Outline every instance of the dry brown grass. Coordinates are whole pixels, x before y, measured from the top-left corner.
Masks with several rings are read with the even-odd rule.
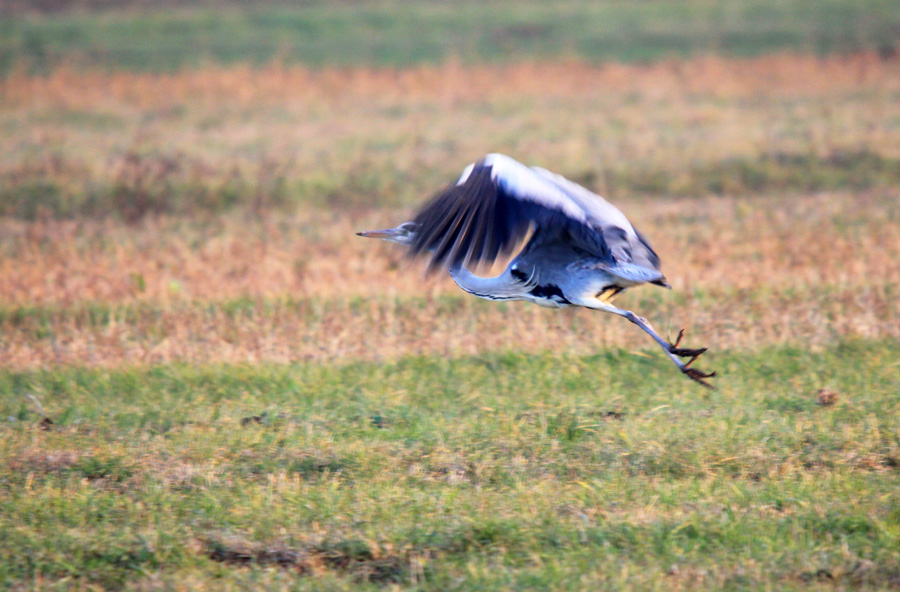
[[[332,360],[342,358],[384,359],[415,353],[461,354],[507,349],[539,350],[547,348],[587,353],[606,346],[643,347],[644,337],[622,320],[587,311],[550,311],[522,304],[499,306],[462,296],[448,278],[425,279],[417,265],[408,264],[399,248],[357,238],[353,231],[398,221],[402,212],[357,217],[267,218],[249,224],[233,215],[205,228],[159,219],[136,228],[88,223],[7,224],[5,255],[0,262],[0,294],[6,307],[46,307],[6,318],[0,354],[12,366],[61,363],[115,364],[124,362]],[[659,249],[675,292],[643,287],[620,298],[623,305],[634,307],[671,333],[685,325],[694,340],[715,348],[748,347],[787,342],[822,345],[837,337],[900,337],[900,305],[898,299],[900,243],[895,196],[856,196],[842,194],[812,196],[783,202],[775,198],[678,200],[648,199],[621,204]],[[101,301],[110,307],[109,318],[90,315],[90,305]]]
[[[623,321],[587,311],[548,311],[520,304],[503,307],[463,297],[447,278],[427,279],[394,248],[354,237],[356,230],[397,224],[409,214],[409,207],[354,210],[345,204],[373,202],[366,174],[410,203],[452,179],[465,162],[494,149],[570,174],[598,172],[594,182],[650,237],[676,290],[668,293],[645,287],[621,298],[670,333],[685,325],[695,341],[716,348],[798,342],[816,346],[839,336],[900,337],[898,193],[892,186],[862,193],[671,199],[608,194],[603,172],[611,166],[641,167],[654,163],[673,172],[692,163],[786,151],[822,153],[837,149],[863,150],[900,158],[900,63],[866,55],[822,59],[787,55],[744,60],[706,59],[648,65],[527,64],[465,68],[457,64],[403,70],[213,69],[169,75],[56,72],[47,77],[12,76],[0,83],[0,132],[9,150],[0,164],[0,179],[48,178],[64,186],[116,183],[130,154],[166,154],[193,161],[189,174],[224,180],[237,169],[262,177],[272,168],[291,181],[324,186],[322,202],[289,213],[260,206],[248,221],[245,209],[220,216],[201,214],[185,219],[151,215],[134,224],[105,220],[0,220],[0,308],[4,309],[0,358],[10,368],[59,363],[114,365],[125,362],[382,359],[410,353],[471,353],[499,349],[594,351],[603,346],[645,347],[644,337]],[[358,196],[327,193],[334,178],[359,178]]]
[[[812,96],[844,91],[858,92],[875,89],[900,90],[900,74],[896,60],[880,58],[876,52],[820,57],[797,54],[770,55],[744,59],[711,56],[699,59],[666,61],[641,65],[613,63],[593,65],[575,61],[466,66],[453,61],[439,66],[425,65],[406,69],[342,68],[309,69],[304,67],[275,64],[261,69],[244,66],[218,67],[167,74],[57,70],[47,76],[37,77],[18,72],[3,80],[3,99],[8,105],[31,108],[37,104],[62,109],[96,109],[102,106],[130,105],[145,110],[176,107],[196,99],[250,109],[272,104],[321,102],[333,107],[366,99],[380,102],[435,101],[448,108],[461,101],[486,100],[523,96],[555,97],[567,100],[579,95],[601,93],[613,100],[634,93],[656,97],[683,98],[692,94],[710,94],[719,98]]]
[[[587,175],[602,193],[615,192],[613,172],[668,171],[671,189],[684,194],[692,187],[685,171],[727,158],[757,158],[785,153],[827,156],[835,152],[867,150],[886,158],[900,158],[900,135],[895,124],[900,116],[900,60],[883,60],[873,53],[845,57],[773,56],[750,59],[710,58],[642,65],[564,63],[466,67],[456,64],[400,70],[359,68],[310,70],[299,67],[217,68],[167,75],[57,71],[43,78],[15,74],[0,82],[0,129],[6,149],[0,168],[0,178],[15,187],[30,181],[53,184],[66,200],[85,199],[123,184],[123,171],[134,154],[180,165],[174,183],[215,192],[237,178],[236,192],[254,191],[275,175],[320,205],[373,202],[412,203],[484,152],[501,151],[577,177]]]
[[[112,222],[79,221],[5,222],[1,228],[5,238],[0,255],[0,302],[6,307],[71,307],[93,302],[113,304],[155,303],[165,306],[210,300],[281,297],[326,299],[440,295],[457,289],[449,280],[424,278],[418,265],[408,263],[401,248],[355,237],[357,230],[396,225],[410,214],[405,209],[363,214],[313,213],[286,217],[274,214],[252,220],[233,215],[193,224],[179,219],[155,218],[136,227]],[[900,228],[894,193],[861,195],[833,194],[786,198],[621,199],[616,202],[662,254],[664,270],[677,292],[814,291],[821,288],[862,290],[900,284],[900,269],[892,263],[900,258]]]

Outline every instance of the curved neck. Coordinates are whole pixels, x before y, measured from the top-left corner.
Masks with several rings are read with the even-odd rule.
[[[512,277],[508,268],[498,276],[486,278],[478,276],[469,271],[464,265],[450,267],[448,271],[451,277],[461,289],[475,296],[490,300],[522,300],[524,295],[521,282]]]

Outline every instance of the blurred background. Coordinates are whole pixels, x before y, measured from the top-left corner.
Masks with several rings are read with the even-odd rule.
[[[449,2],[248,2],[4,0],[0,6],[0,224],[0,320],[9,330],[3,353],[23,366],[55,360],[113,364],[124,360],[290,359],[401,354],[419,345],[458,353],[524,344],[514,337],[527,325],[531,348],[591,348],[610,343],[631,344],[617,325],[536,310],[512,315],[465,300],[447,280],[424,279],[396,250],[355,239],[354,230],[397,223],[484,153],[496,151],[559,172],[606,196],[623,209],[660,252],[676,293],[636,292],[631,301],[664,325],[693,323],[723,346],[897,332],[872,318],[893,318],[896,242],[894,199],[900,183],[900,10],[894,1],[713,0]],[[442,327],[411,304],[417,298],[463,307],[457,328]],[[351,328],[358,322],[378,326],[391,346],[373,353]],[[118,315],[131,319],[127,334],[110,340],[108,321]],[[25,328],[50,324],[67,337],[54,340]],[[824,312],[806,305],[821,297]]]
[[[527,59],[577,59],[591,62],[653,60],[709,54],[748,56],[787,51],[826,55],[875,49],[888,56],[895,53],[900,24],[896,4],[887,0],[865,0],[861,2],[748,0],[653,0],[637,3],[618,1],[515,2],[362,0],[325,1],[157,0],[4,0],[1,6],[4,17],[2,61],[5,72],[16,64],[41,72],[67,63],[96,68],[162,72],[220,64],[266,65],[274,61],[311,66],[357,65],[407,67],[422,64],[439,64],[453,58],[465,63],[498,63]]]

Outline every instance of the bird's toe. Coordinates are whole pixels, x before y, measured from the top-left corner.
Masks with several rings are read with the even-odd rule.
[[[670,345],[669,352],[677,356],[682,357],[688,357],[695,358],[706,352],[708,348],[699,348],[695,349],[685,348],[678,348],[673,345]]]
[[[697,369],[685,366],[687,367],[682,368],[682,372],[691,379],[710,389],[714,389],[716,388],[704,379],[713,378],[718,374],[715,371],[707,373]]]

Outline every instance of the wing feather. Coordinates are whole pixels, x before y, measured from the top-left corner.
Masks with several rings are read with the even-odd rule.
[[[613,267],[616,262],[631,263],[658,269],[659,260],[645,239],[639,235],[621,212],[611,204],[581,186],[542,169],[529,168],[506,156],[492,154],[467,167],[457,183],[436,196],[419,211],[413,221],[420,226],[412,245],[412,254],[432,253],[428,271],[471,263],[491,263],[501,254],[507,254],[534,228],[535,232],[529,245],[533,246],[547,241],[564,240],[595,257],[607,260]]]
[[[603,247],[608,250],[610,257],[616,262],[631,263],[659,271],[660,259],[645,237],[638,232],[620,210],[600,196],[577,184],[559,175],[534,166],[532,170],[558,187],[583,208],[589,218],[592,232],[581,234],[579,238],[589,243],[595,241],[599,235],[602,239]]]

